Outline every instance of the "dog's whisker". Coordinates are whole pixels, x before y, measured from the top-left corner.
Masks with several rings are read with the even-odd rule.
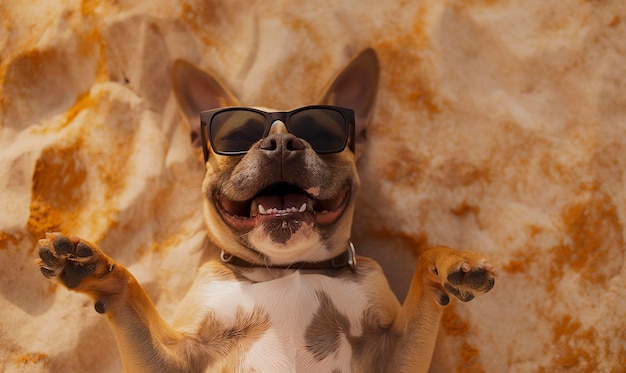
[[[261,253],[258,253],[255,259],[252,263],[253,266],[261,266],[258,264],[262,262],[261,261],[262,259],[263,266],[267,268],[269,271],[269,265],[267,262],[267,257]]]

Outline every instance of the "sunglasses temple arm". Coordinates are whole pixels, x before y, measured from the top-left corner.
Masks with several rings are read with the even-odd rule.
[[[206,133],[206,127],[207,127],[205,122],[201,121],[200,126],[200,133],[205,163],[207,162],[209,157],[208,148],[208,143]]]
[[[350,136],[351,138],[350,147],[352,152],[355,153],[355,149],[356,141],[355,135],[356,129],[355,131],[356,125],[356,123],[354,117],[351,122]]]

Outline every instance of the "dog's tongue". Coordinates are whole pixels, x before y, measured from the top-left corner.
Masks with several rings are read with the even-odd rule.
[[[253,201],[251,207],[253,211],[259,209],[260,211],[259,205],[261,205],[266,212],[272,209],[276,209],[278,211],[282,211],[288,209],[294,208],[299,211],[303,205],[307,204],[308,200],[308,196],[301,194],[288,194],[283,196],[279,196],[265,195],[256,197]]]

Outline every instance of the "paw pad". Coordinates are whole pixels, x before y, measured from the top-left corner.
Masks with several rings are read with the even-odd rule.
[[[447,305],[453,296],[464,302],[470,301],[477,296],[489,292],[495,285],[495,273],[492,265],[480,254],[467,251],[459,251],[443,246],[438,246],[425,251],[419,259],[425,267],[421,267],[429,272],[429,278],[434,282],[429,282],[435,288],[438,303],[442,306]]]
[[[69,288],[74,288],[78,286],[82,280],[92,275],[97,270],[97,263],[93,261],[94,251],[87,243],[75,237],[71,238],[55,233],[53,234],[47,234],[45,239],[39,241],[39,259],[36,263],[39,267],[42,274],[47,278],[53,278],[58,277]]]
[[[455,296],[463,302],[471,301],[477,294],[486,293],[492,289],[495,284],[495,277],[492,266],[487,262],[471,265],[470,263],[464,262],[461,266],[449,273],[446,277],[446,281],[444,284],[445,289],[451,294]]]

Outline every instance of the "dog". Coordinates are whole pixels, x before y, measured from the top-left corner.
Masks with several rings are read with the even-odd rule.
[[[173,87],[180,108],[190,125],[192,143],[204,159],[207,171],[202,187],[208,236],[220,252],[220,257],[202,264],[171,325],[161,318],[150,298],[129,271],[89,241],[59,233],[48,233],[38,244],[39,258],[35,261],[44,276],[94,299],[96,311],[107,316],[116,337],[125,369],[131,372],[426,372],[429,367],[443,310],[452,295],[465,302],[492,289],[496,277],[492,265],[480,254],[441,247],[428,248],[419,254],[409,292],[403,304],[394,296],[380,266],[370,258],[357,256],[350,240],[356,193],[360,184],[355,161],[364,144],[366,126],[372,117],[380,74],[379,61],[374,49],[366,49],[350,60],[332,80],[318,104],[282,113],[271,109],[243,107],[219,79],[183,59],[175,61],[172,68]]]

